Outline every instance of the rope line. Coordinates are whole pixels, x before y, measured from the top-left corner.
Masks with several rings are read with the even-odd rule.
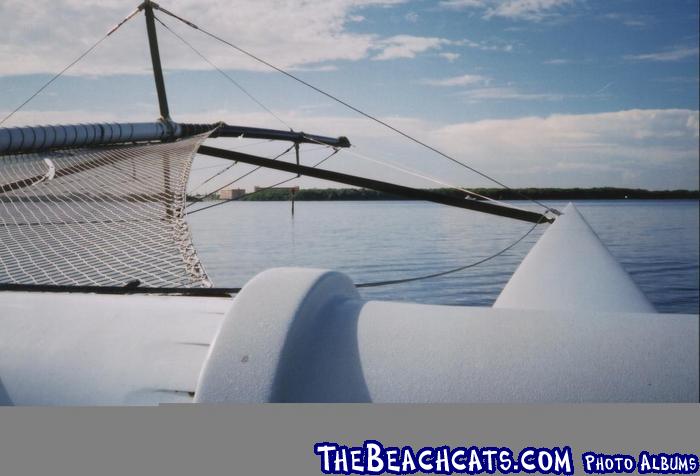
[[[528,236],[541,222],[541,220],[536,223],[523,235],[515,241],[503,249],[494,254],[473,263],[437,273],[401,279],[355,284],[355,286],[359,288],[368,287],[376,287],[390,285],[400,284],[439,277],[459,272],[469,268],[475,267],[499,256],[506,252],[515,246]]]
[[[409,140],[445,158],[514,193],[542,207],[546,210],[559,215],[560,212],[528,196],[517,190],[513,189],[496,179],[476,169],[440,150],[376,117],[321,89],[291,73],[283,69],[272,64],[265,60],[209,31],[202,28],[195,24],[156,5],[153,6],[189,26],[253,59],[325,96],[334,101],[379,124],[391,130]]]
[[[253,173],[262,168],[262,166],[258,166],[246,173],[238,177],[230,182],[211,192],[207,194],[200,198],[197,198],[188,203],[185,208],[187,208],[194,204],[202,201],[225,188],[252,174]],[[281,153],[269,160],[273,161],[278,159],[291,151],[294,147],[294,144],[287,149]]]
[[[154,15],[155,20],[187,46],[240,90],[259,106],[266,111],[291,130],[294,130],[291,126],[255,97],[234,79],[210,60],[190,43],[156,16]],[[469,195],[506,206],[510,206],[489,197],[484,196],[472,191],[439,180],[433,177],[393,164],[369,157],[352,151],[347,152],[351,154],[363,159],[377,163],[429,181],[461,191]],[[236,164],[234,163],[223,169],[220,173],[213,176],[203,182],[192,190],[193,191],[199,188],[222,173],[228,170]],[[304,135],[306,139],[312,142],[324,145],[322,142],[316,140],[312,137]]]
[[[232,201],[236,201],[256,194],[287,183],[298,178],[298,176],[293,176],[293,177],[285,179],[267,187],[261,188],[252,192],[242,195],[238,197],[218,202],[214,204],[203,207],[190,212],[189,213],[190,215],[194,213],[215,207],[221,205],[225,204]],[[312,168],[315,168],[325,162],[338,153],[339,149],[335,149],[332,153],[323,159],[313,165]]]
[[[486,196],[467,189],[463,187],[457,186],[441,180],[437,178],[406,167],[400,166],[392,162],[378,159],[363,154],[356,151],[357,147],[353,145],[350,149],[343,150],[344,152],[364,160],[370,161],[378,164],[413,176],[428,181],[462,192],[468,195],[474,196],[506,207],[515,208],[520,208]],[[305,136],[309,141],[321,144],[322,143],[310,137]]]
[[[217,177],[221,175],[229,170],[239,162],[233,162],[204,181],[190,191],[190,193],[192,193],[206,184]]]
[[[213,180],[220,175],[229,171],[232,167],[238,163],[239,162],[233,162],[222,169],[195,187],[191,190],[190,189],[190,193],[192,193],[196,190],[203,187],[205,185]]]
[[[164,27],[168,31],[176,37],[193,51],[228,80],[260,107],[270,114],[282,124],[293,132],[293,129],[290,125],[249,92],[245,88],[226,72],[221,69],[190,43],[173,30],[156,16],[154,14],[154,19]]]
[[[0,125],[4,124],[9,119],[31,101],[44,90],[67,71],[89,54],[111,35],[132,18],[141,11],[141,8],[137,8],[112,28],[102,37],[79,56],[73,61],[56,74],[23,102],[1,120],[0,121]]]

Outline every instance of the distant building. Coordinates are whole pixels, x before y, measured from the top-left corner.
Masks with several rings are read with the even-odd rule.
[[[224,200],[230,200],[239,198],[244,195],[245,195],[246,191],[245,189],[224,189],[218,192],[219,199]]]

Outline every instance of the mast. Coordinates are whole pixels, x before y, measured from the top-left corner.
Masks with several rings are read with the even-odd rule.
[[[155,24],[153,10],[153,6],[151,0],[145,0],[142,5],[144,10],[145,16],[151,57],[155,82],[158,98],[161,120],[168,122],[171,120],[169,110],[166,93],[160,58]]]
[[[197,152],[205,155],[242,162],[254,165],[308,176],[376,190],[403,197],[429,201],[535,223],[554,221],[539,213],[436,193],[429,190],[416,189],[395,184],[300,165],[299,154],[299,143],[320,143],[336,148],[344,148],[352,146],[346,137],[331,138],[292,131],[284,131],[228,125],[221,122],[214,124],[179,124],[171,121],[158,46],[153,8],[161,9],[153,0],[144,0],[138,9],[144,9],[155,84],[159,102],[160,120],[156,123],[128,124],[101,124],[67,125],[12,128],[0,128],[0,154],[19,154],[66,147],[95,146],[133,142],[170,141],[208,131],[211,137],[240,137],[290,141],[294,143],[296,164],[292,164],[202,145]],[[27,187],[41,180],[43,176],[37,176],[0,186],[0,193]],[[166,198],[170,193],[170,159],[166,156],[164,160],[163,186]],[[388,126],[406,137],[443,155],[449,157],[400,131]],[[166,202],[166,216],[171,217],[170,202]],[[376,121],[373,117],[350,106],[349,107]]]

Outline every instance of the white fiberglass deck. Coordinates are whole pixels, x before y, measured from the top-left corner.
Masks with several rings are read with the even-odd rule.
[[[219,298],[71,295],[24,293],[0,293],[2,339],[0,343],[0,402],[19,405],[113,405],[195,401],[208,402],[241,401],[469,402],[698,401],[698,316],[653,314],[523,310],[437,306],[364,301],[346,296],[353,289],[343,275],[313,270],[283,269],[262,273],[241,293],[224,321],[224,313],[231,301]],[[267,297],[263,306],[257,300],[274,287],[292,281],[299,284],[284,296]],[[218,331],[218,338],[207,362],[207,355]]]
[[[542,236],[492,308],[437,306],[362,300],[348,277],[338,272],[292,268],[268,270],[253,278],[234,299],[166,296],[0,292],[0,403],[20,405],[109,405],[190,402],[698,402],[699,342],[698,315],[657,314],[572,206]],[[619,290],[624,299],[607,291]]]
[[[103,405],[148,404],[191,401],[200,371],[210,344],[216,333],[230,304],[231,299],[188,297],[136,295],[126,296],[84,294],[0,292],[0,403],[20,405]]]

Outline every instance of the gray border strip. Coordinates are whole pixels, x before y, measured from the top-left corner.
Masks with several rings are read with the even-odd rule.
[[[337,441],[347,445],[359,445],[367,438],[377,439],[388,445],[487,445],[510,446],[515,452],[526,446],[572,446],[576,474],[583,474],[580,458],[583,451],[638,453],[643,450],[698,453],[700,449],[700,406],[696,404],[680,405],[618,404],[608,405],[267,405],[176,406],[150,408],[0,408],[0,473],[7,476],[114,475],[244,475],[259,476],[320,474],[318,458],[313,454],[313,444],[318,441]]]

